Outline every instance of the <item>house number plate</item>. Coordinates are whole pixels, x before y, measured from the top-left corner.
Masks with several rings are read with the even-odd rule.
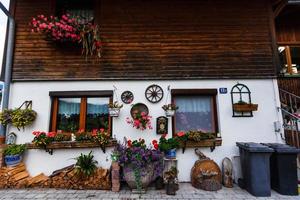
[[[219,88],[219,93],[222,94],[227,94],[228,91],[227,88]]]

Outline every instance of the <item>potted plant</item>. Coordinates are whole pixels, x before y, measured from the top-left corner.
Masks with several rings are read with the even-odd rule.
[[[140,193],[143,189],[145,190],[150,183],[157,178],[157,176],[161,173],[162,169],[162,159],[163,155],[159,150],[151,147],[147,147],[143,139],[133,141],[129,140],[122,144],[119,143],[116,147],[113,153],[112,158],[119,163],[122,168],[124,178],[127,183],[131,189],[137,189]]]
[[[97,130],[99,129],[94,129],[91,134],[92,138],[92,141],[97,143],[99,144],[101,149],[102,149],[103,153],[105,153],[105,148],[107,144],[109,144],[110,135],[107,130],[106,132],[105,129],[101,128],[101,129]]]
[[[152,127],[151,123],[151,119],[152,117],[148,115],[144,112],[138,112],[138,111],[134,113],[134,116],[131,120],[128,116],[126,119],[126,121],[129,125],[130,123],[134,128],[144,131],[142,130],[150,129],[150,130],[154,128]]]
[[[118,117],[120,113],[120,110],[123,106],[123,104],[121,104],[116,101],[113,103],[108,104],[109,111],[109,115],[112,117]]]
[[[176,191],[178,190],[178,177],[177,179],[178,172],[177,168],[173,166],[169,170],[164,173],[164,180],[166,184],[166,194],[169,195],[176,195]]]
[[[168,105],[163,105],[162,107],[165,112],[165,113],[167,117],[171,117],[175,115],[175,113],[178,108],[179,107],[174,104],[166,104]]]
[[[92,151],[90,151],[89,154],[86,155],[81,153],[81,155],[74,159],[76,160],[75,169],[76,174],[81,178],[86,178],[94,174],[97,168],[98,161],[94,160],[94,156],[92,155]]]
[[[9,145],[4,151],[5,158],[5,162],[8,167],[13,167],[19,164],[22,160],[22,155],[26,149],[26,145],[24,144],[16,145],[18,144],[12,144],[14,145]]]
[[[99,26],[94,24],[90,22],[84,22],[83,18],[79,17],[78,16],[74,17],[67,13],[59,17],[53,16],[38,15],[38,16],[32,18],[30,25],[31,31],[34,32],[41,33],[45,35],[47,40],[51,40],[55,42],[63,43],[65,45],[69,43],[77,47],[79,43],[82,47],[82,54],[86,56],[89,55],[96,55],[100,58],[101,57],[102,43],[100,35]]]
[[[247,103],[247,102],[241,100],[239,101],[238,102],[233,104],[233,110],[237,112],[246,112],[257,111],[258,109],[258,104]]]
[[[1,124],[7,126],[5,125],[11,124],[19,130],[21,129],[19,128],[25,128],[25,126],[31,125],[34,121],[36,119],[37,113],[29,107],[24,109],[19,108],[13,109],[7,109],[0,113],[0,122]]]
[[[166,139],[166,134],[162,135],[159,141],[159,143],[158,145],[160,150],[165,153],[165,157],[169,159],[173,159],[176,158],[176,149],[180,147],[179,142],[177,137],[174,137]]]

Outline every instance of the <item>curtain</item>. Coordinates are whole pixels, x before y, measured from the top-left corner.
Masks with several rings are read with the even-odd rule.
[[[59,114],[70,115],[75,114],[79,114],[80,112],[80,105],[81,99],[79,98],[59,98]]]
[[[175,122],[176,132],[183,131],[197,130],[205,132],[214,132],[213,122],[212,118],[211,101],[212,97],[208,96],[177,96],[179,97],[175,97],[175,102],[176,104],[179,108],[176,113],[175,118]]]

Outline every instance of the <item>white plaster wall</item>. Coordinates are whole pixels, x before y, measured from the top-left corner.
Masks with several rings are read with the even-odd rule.
[[[23,82],[13,83],[11,89],[10,104],[10,108],[19,107],[24,100],[33,100],[33,109],[37,111],[38,115],[37,119],[32,126],[26,127],[25,131],[18,131],[14,128],[9,128],[9,132],[13,131],[18,134],[17,143],[22,143],[31,142],[33,138],[32,131],[37,130],[48,131],[50,119],[50,103],[49,91],[107,90],[113,90],[113,84],[117,89],[117,96],[120,102],[120,96],[123,91],[128,90],[132,91],[134,95],[134,103],[143,102],[149,107],[149,113],[153,118],[152,123],[155,129],[144,131],[138,131],[127,124],[125,120],[130,114],[131,105],[124,105],[119,117],[113,119],[113,134],[118,140],[122,140],[124,136],[133,139],[144,138],[148,144],[154,139],[159,139],[160,136],[155,134],[156,126],[156,118],[165,114],[161,106],[166,103],[167,91],[168,84],[173,89],[198,89],[227,87],[228,94],[217,94],[217,100],[219,128],[223,141],[222,146],[217,148],[211,153],[209,148],[201,149],[205,154],[216,161],[220,165],[223,158],[227,156],[231,158],[239,153],[235,143],[238,141],[269,142],[282,142],[279,134],[274,132],[274,121],[281,121],[281,117],[276,108],[279,104],[278,90],[276,80],[224,80],[172,81],[94,81],[66,82]],[[74,163],[73,159],[81,153],[87,153],[92,149],[70,149],[68,150],[55,150],[52,156],[42,150],[30,150],[26,152],[25,160],[28,170],[32,176],[42,172],[46,174],[50,174],[55,170]],[[252,102],[259,104],[258,112],[254,112],[254,117],[250,118],[232,118],[232,112],[230,90],[237,82],[246,84],[252,92]],[[187,149],[183,155],[181,149],[177,151],[179,174],[180,181],[190,181],[190,170],[197,159],[193,149]],[[147,101],[144,94],[147,87],[152,84],[157,84],[161,86],[165,92],[163,100],[157,104],[153,104]],[[108,149],[107,153],[104,155],[100,149],[93,149],[95,157],[98,161],[100,166],[109,168],[110,164],[110,153],[112,149]],[[169,136],[171,136],[171,120],[169,120]],[[167,101],[170,102],[170,94]]]

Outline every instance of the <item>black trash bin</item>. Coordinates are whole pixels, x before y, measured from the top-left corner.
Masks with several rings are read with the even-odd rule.
[[[270,161],[271,181],[271,188],[278,192],[279,193],[285,195],[298,195],[298,188],[297,165],[297,156],[299,152],[300,154],[300,149],[284,144],[273,143],[269,143],[267,144],[263,144],[271,148],[273,148],[275,152],[271,155]]]
[[[271,196],[270,175],[269,162],[271,154],[274,150],[264,145],[257,143],[250,142],[250,143],[237,142],[236,144],[239,148],[241,164],[242,169],[243,179],[239,181],[239,185],[244,188],[250,193],[255,196],[262,197]]]

